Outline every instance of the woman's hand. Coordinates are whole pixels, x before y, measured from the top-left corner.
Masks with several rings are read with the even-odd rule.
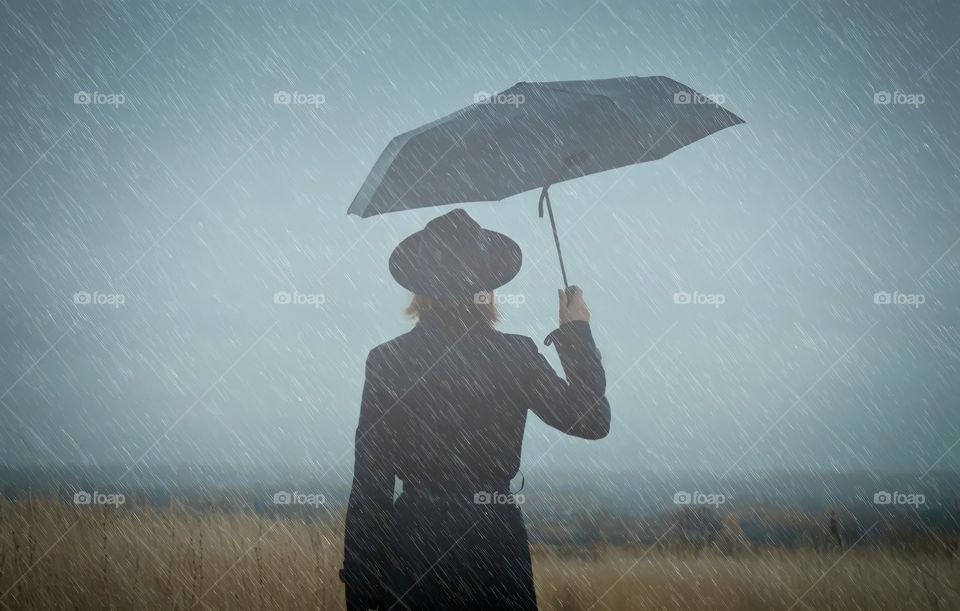
[[[560,325],[570,322],[577,321],[582,321],[589,322],[590,318],[590,312],[583,298],[582,290],[576,286],[572,286],[569,288],[571,296],[568,300],[565,289],[558,289],[559,305],[559,321]]]

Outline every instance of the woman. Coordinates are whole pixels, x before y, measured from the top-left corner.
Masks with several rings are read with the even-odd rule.
[[[368,356],[355,449],[354,479],[346,517],[344,565],[341,572],[349,609],[528,610],[537,609],[526,532],[517,498],[510,494],[509,483],[518,471],[528,409],[551,426],[576,437],[599,440],[609,432],[610,408],[605,396],[605,374],[589,328],[589,311],[575,286],[569,299],[560,291],[560,326],[546,340],[556,345],[567,379],[559,378],[530,338],[498,332],[494,327],[498,317],[492,291],[511,280],[519,272],[522,257],[519,246],[507,236],[481,228],[466,212],[458,209],[429,222],[424,229],[403,240],[390,257],[390,272],[397,281],[415,294],[407,313],[418,320],[413,330],[373,349]],[[402,493],[394,503],[395,479],[402,480]]]

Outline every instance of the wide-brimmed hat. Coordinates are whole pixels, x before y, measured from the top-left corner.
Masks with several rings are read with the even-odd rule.
[[[417,294],[443,299],[467,297],[502,286],[514,278],[521,268],[522,254],[518,244],[505,235],[483,228],[462,209],[456,209],[428,222],[424,229],[413,234],[402,241],[391,254],[389,264],[391,274],[400,285]]]

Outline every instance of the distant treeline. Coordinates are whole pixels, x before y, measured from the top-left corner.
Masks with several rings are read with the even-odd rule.
[[[847,508],[811,513],[788,507],[767,506],[743,513],[710,507],[682,507],[647,517],[626,516],[603,510],[577,511],[563,517],[527,512],[527,520],[531,542],[575,548],[603,545],[618,546],[655,544],[699,550],[713,547],[728,553],[736,553],[748,547],[762,546],[784,548],[842,549],[855,543],[858,547],[874,545],[893,546],[905,549],[945,550],[960,559],[960,500],[955,505],[926,508]]]

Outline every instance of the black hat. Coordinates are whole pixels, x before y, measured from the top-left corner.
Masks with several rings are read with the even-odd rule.
[[[391,274],[400,285],[417,294],[444,299],[468,297],[483,291],[489,291],[505,284],[515,277],[521,268],[522,254],[518,244],[504,234],[484,229],[462,209],[456,209],[428,222],[424,229],[404,239],[392,252],[389,263]]]

